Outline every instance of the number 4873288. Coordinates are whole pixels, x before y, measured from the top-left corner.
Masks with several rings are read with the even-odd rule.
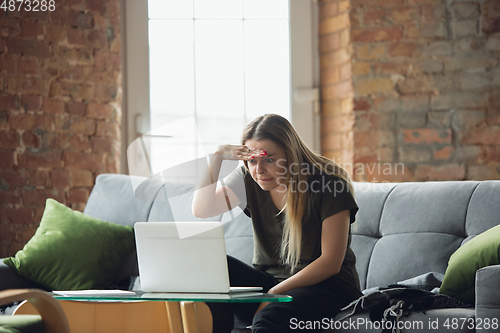
[[[0,9],[3,9],[5,11],[22,11],[20,10],[29,11],[54,11],[56,8],[55,4],[55,0],[45,1],[47,0],[3,0],[2,4],[0,5]]]

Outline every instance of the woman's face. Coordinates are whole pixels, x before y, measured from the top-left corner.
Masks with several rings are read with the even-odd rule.
[[[268,191],[279,188],[278,186],[286,184],[287,167],[287,163],[285,151],[273,141],[268,139],[258,140],[250,139],[245,142],[245,145],[249,147],[259,149],[264,151],[268,154],[257,156],[253,159],[248,161],[248,167],[252,177],[263,190]]]

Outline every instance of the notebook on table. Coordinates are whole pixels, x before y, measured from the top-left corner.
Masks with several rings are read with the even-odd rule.
[[[233,293],[255,291],[261,291],[262,287],[230,287],[223,227],[221,222],[137,222],[134,227],[138,260],[139,272],[142,290],[146,292],[195,293]]]

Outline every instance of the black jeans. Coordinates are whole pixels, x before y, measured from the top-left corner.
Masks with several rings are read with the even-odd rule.
[[[260,303],[207,303],[212,312],[214,325],[214,333],[229,333],[234,326],[234,316],[243,326],[252,324],[252,332],[268,333],[293,332],[300,331],[300,327],[306,327],[308,323],[318,322],[329,322],[339,311],[343,307],[358,297],[339,287],[331,278],[315,285],[294,289],[286,293],[293,297],[293,302],[271,303],[265,307],[255,316],[254,315]],[[272,275],[258,270],[228,255],[228,267],[231,286],[262,286],[265,293],[279,282]],[[307,332],[318,332],[322,329],[314,329]]]

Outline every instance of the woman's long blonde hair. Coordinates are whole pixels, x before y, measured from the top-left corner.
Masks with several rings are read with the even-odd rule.
[[[281,116],[274,114],[266,114],[255,119],[245,127],[242,137],[242,144],[251,139],[258,140],[269,139],[285,150],[288,171],[286,175],[287,192],[286,197],[286,213],[283,226],[283,233],[280,250],[280,259],[281,263],[289,266],[293,274],[300,262],[302,238],[302,219],[308,209],[309,196],[307,191],[300,191],[298,187],[306,181],[309,175],[301,172],[300,168],[305,164],[315,168],[314,172],[331,174],[337,176],[347,182],[350,192],[354,193],[350,179],[346,171],[333,161],[311,151],[304,143],[288,120]],[[248,170],[248,162],[244,160],[244,163]]]

